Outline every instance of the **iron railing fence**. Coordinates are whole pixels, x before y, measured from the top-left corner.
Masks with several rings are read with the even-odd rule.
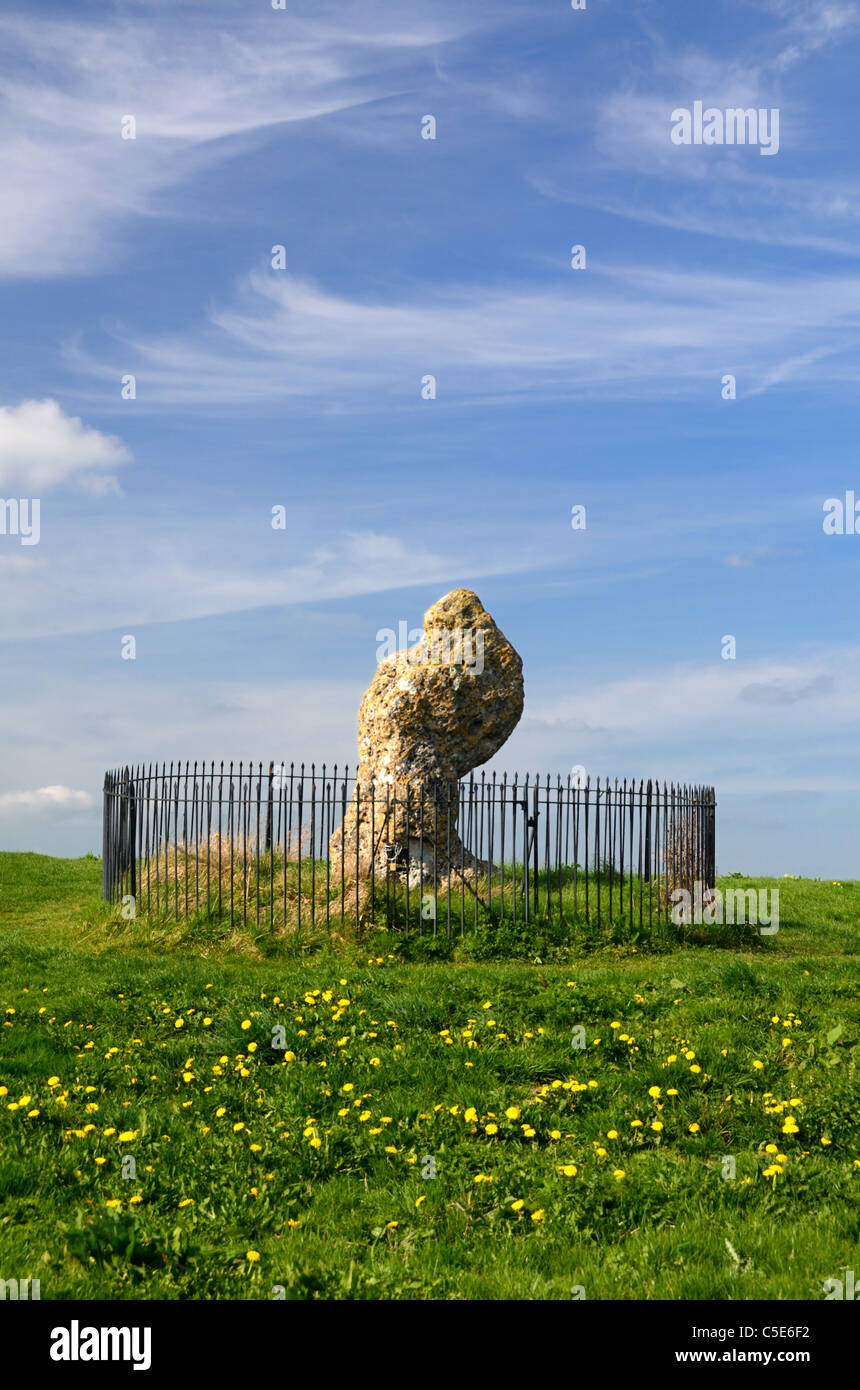
[[[103,898],[134,903],[133,912],[167,913],[176,918],[199,912],[258,928],[301,930],[303,925],[372,922],[430,933],[464,931],[469,923],[551,919],[650,926],[669,919],[673,890],[715,886],[715,797],[713,788],[634,779],[618,781],[481,773],[452,784],[433,784],[419,788],[364,784],[346,769],[270,763],[195,762],[128,767],[107,772],[104,783]],[[353,853],[346,835],[339,853],[330,844],[349,814],[368,826],[374,852],[361,855],[357,835]]]

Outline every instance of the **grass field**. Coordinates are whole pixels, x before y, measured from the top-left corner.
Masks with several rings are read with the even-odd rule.
[[[588,1299],[823,1299],[822,1282],[860,1268],[860,990],[860,884],[757,880],[780,891],[780,930],[774,937],[652,950],[637,942],[516,940],[512,958],[471,959],[468,942],[436,959],[413,959],[403,938],[377,936],[362,944],[268,953],[252,935],[191,933],[181,926],[124,921],[100,905],[100,861],[0,854],[0,1279],[40,1279],[42,1298],[569,1299],[582,1290]]]

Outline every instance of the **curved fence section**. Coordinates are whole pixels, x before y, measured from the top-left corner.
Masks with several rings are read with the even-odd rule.
[[[184,762],[108,771],[104,781],[103,897],[130,905],[129,914],[205,915],[234,925],[297,932],[306,925],[375,924],[429,934],[463,932],[471,925],[547,921],[627,924],[642,927],[668,921],[676,892],[707,893],[715,879],[715,797],[713,788],[636,780],[618,781],[481,773],[457,783],[414,786],[366,784],[345,769],[289,764]],[[368,827],[364,849],[347,834],[350,822]]]

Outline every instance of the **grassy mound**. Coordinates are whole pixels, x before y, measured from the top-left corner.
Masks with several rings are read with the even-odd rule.
[[[652,952],[643,944],[598,943],[585,953],[569,942],[566,958],[404,960],[407,937],[320,946],[276,959],[253,959],[253,940],[158,943],[145,921],[125,923],[121,934],[101,917],[99,862],[0,854],[0,943],[3,949],[0,1050],[0,1276],[40,1279],[42,1298],[565,1299],[581,1287],[588,1298],[822,1298],[824,1281],[856,1265],[860,1225],[860,1143],[856,1121],[860,1048],[860,887],[783,880],[778,935],[727,951],[707,943]]]

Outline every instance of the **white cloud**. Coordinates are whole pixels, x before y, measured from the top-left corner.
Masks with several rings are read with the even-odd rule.
[[[0,407],[0,488],[7,490],[14,487],[33,495],[73,480],[96,494],[117,489],[116,478],[107,471],[128,462],[131,455],[120,439],[84,425],[80,418],[68,416],[54,399],[40,401],[28,400],[15,407]]]
[[[287,507],[287,530],[271,530],[270,498],[231,512],[200,510],[197,493],[179,491],[167,507],[150,489],[133,497],[134,543],[129,545],[129,520],[108,502],[93,515],[75,514],[73,525],[56,515],[48,544],[0,553],[4,602],[0,607],[0,641],[89,632],[136,633],[145,625],[173,623],[260,608],[291,607],[430,585],[475,587],[483,577],[550,572],[574,594],[591,594],[597,585],[636,584],[687,563],[722,562],[729,534],[735,546],[752,549],[769,528],[802,539],[804,529],[820,530],[820,499],[758,495],[729,474],[723,487],[661,486],[650,480],[629,487],[626,516],[617,516],[617,493],[610,481],[589,488],[590,528],[572,536],[568,501],[546,510],[528,486],[508,485],[509,515],[503,520],[483,517],[483,484],[464,481],[460,497],[469,527],[452,530],[446,491],[428,498],[425,477],[406,478],[398,492],[398,527],[374,525],[381,506],[368,496],[361,476]],[[355,518],[347,530],[343,516]]]
[[[772,547],[765,545],[756,545],[744,551],[730,553],[724,557],[724,564],[731,568],[749,568],[765,557],[773,553]]]
[[[752,0],[752,7],[775,13],[777,22],[747,24],[747,41],[705,51],[672,43],[654,32],[634,71],[617,91],[609,92],[595,109],[590,142],[582,147],[578,164],[542,164],[529,174],[530,186],[550,198],[651,225],[713,238],[743,241],[769,247],[802,247],[857,258],[858,184],[848,167],[831,172],[833,147],[840,143],[843,114],[840,104],[810,103],[808,89],[797,70],[825,49],[845,42],[860,29],[860,6],[821,0]],[[757,150],[733,146],[680,148],[670,143],[671,113],[676,108],[690,108],[696,99],[716,108],[780,109],[780,156],[762,161]],[[792,158],[816,152],[822,172]]]
[[[855,3],[842,3],[838,0],[768,0],[767,8],[775,11],[786,23],[783,43],[774,59],[774,66],[780,70],[787,70],[807,60],[822,49],[841,42],[860,25],[860,10]]]
[[[856,231],[860,216],[860,185],[844,173],[813,178],[782,175],[763,180],[737,160],[733,151],[725,163],[691,161],[666,167],[663,180],[676,179],[670,199],[662,183],[656,190],[645,175],[656,171],[639,169],[642,178],[619,187],[615,177],[609,185],[598,173],[572,184],[567,177],[537,171],[528,180],[539,193],[554,201],[592,208],[643,224],[715,239],[744,242],[768,247],[805,248],[855,259],[860,255]]]
[[[286,532],[273,532],[264,507],[254,516],[209,518],[191,533],[181,507],[174,520],[138,527],[132,548],[125,525],[104,527],[99,517],[56,528],[49,551],[44,542],[24,555],[0,556],[4,601],[0,609],[0,638],[5,640],[115,629],[121,634],[138,634],[141,627],[261,608],[319,602],[426,584],[454,585],[452,576],[464,582],[492,574],[513,573],[546,563],[546,537],[521,525],[512,547],[500,548],[498,527],[475,525],[461,543],[445,539],[435,547],[410,538],[368,530],[343,531],[322,505],[313,509],[291,508]]]
[[[425,55],[472,28],[469,17],[448,7],[404,18],[395,4],[315,4],[304,17],[292,0],[286,13],[268,6],[138,6],[135,14],[54,20],[44,13],[0,17],[0,183],[3,189],[3,216],[0,222],[0,275],[38,276],[102,269],[129,217],[182,214],[170,197],[199,171],[273,135],[280,127],[321,117],[395,94],[414,82]],[[136,139],[122,139],[121,123],[126,114],[136,118]]]
[[[94,797],[86,791],[75,790],[62,785],[51,785],[28,791],[9,792],[0,794],[0,814],[27,813],[42,813],[52,811],[70,811],[87,810],[95,805]]]
[[[812,738],[810,706],[814,707],[815,728],[831,734],[837,727],[856,726],[860,704],[860,648],[813,654],[794,661],[768,659],[723,661],[716,646],[713,661],[706,664],[675,663],[619,680],[581,685],[567,695],[533,702],[528,716],[534,724],[583,736],[610,736],[627,740],[663,738],[670,743],[707,730],[709,738],[802,733],[807,746]]]
[[[438,399],[491,398],[515,403],[536,393],[661,398],[707,393],[717,400],[723,372],[736,375],[739,397],[779,386],[825,380],[857,381],[860,274],[788,279],[591,262],[586,272],[567,271],[563,262],[558,275],[535,284],[520,283],[503,289],[475,285],[425,286],[406,301],[359,301],[280,271],[255,271],[241,283],[232,306],[213,309],[208,321],[189,332],[123,343],[120,359],[146,383],[146,403],[203,409],[267,403],[284,405],[324,397],[326,410],[433,409],[419,400],[422,376],[436,375]],[[116,380],[120,355],[112,362],[75,348],[68,351],[70,363],[102,380]]]

